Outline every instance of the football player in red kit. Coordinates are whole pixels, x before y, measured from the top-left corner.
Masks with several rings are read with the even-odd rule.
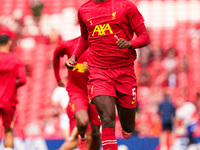
[[[99,128],[101,124],[100,118],[98,117],[98,113],[94,105],[90,104],[88,98],[87,85],[89,72],[87,70],[87,61],[88,51],[86,51],[80,58],[77,62],[75,66],[72,66],[72,69],[68,69],[68,81],[66,89],[67,89],[70,99],[70,101],[67,110],[70,119],[70,134],[76,124],[80,138],[85,138],[85,133],[89,122],[90,120],[90,125],[92,132],[92,140],[90,148],[92,150],[98,150],[100,147],[100,135]],[[78,42],[79,38],[75,38],[75,39],[62,42],[55,50],[54,53],[53,61],[54,71],[57,82],[59,86],[65,86],[64,82],[61,79],[59,73],[60,57],[62,57],[66,54],[69,58],[70,57],[75,49]],[[73,118],[74,116],[76,123],[74,123]]]
[[[118,114],[122,129],[122,134],[124,138],[128,139],[131,135],[135,125],[135,116],[137,101],[137,86],[134,68],[134,62],[136,58],[136,53],[135,49],[148,45],[150,41],[146,28],[144,24],[144,20],[137,8],[130,0],[91,0],[81,6],[78,12],[78,17],[81,29],[81,36],[76,49],[71,57],[64,63],[68,67],[72,67],[82,54],[89,47],[88,63],[89,69],[88,93],[91,101],[96,107],[102,122],[102,145],[104,150],[117,150],[117,143],[115,135],[115,105],[117,106]],[[137,37],[133,39],[134,32]]]
[[[12,46],[11,36],[8,31],[9,30],[2,30],[4,29],[0,30],[0,116],[2,116],[3,123],[5,130],[5,137],[4,144],[5,150],[13,150],[13,141],[14,137],[13,133],[13,129],[16,116],[15,117],[16,106],[18,102],[16,95],[17,88],[25,84],[26,80],[26,72],[25,67],[22,63],[20,59],[11,53],[10,52],[11,44]]]

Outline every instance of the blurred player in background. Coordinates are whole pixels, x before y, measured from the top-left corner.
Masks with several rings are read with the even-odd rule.
[[[149,37],[144,23],[144,19],[134,4],[128,0],[91,0],[82,5],[78,12],[78,16],[81,28],[81,37],[78,45],[71,58],[66,61],[65,66],[72,67],[86,49],[89,47],[90,51],[88,58],[89,72],[90,72],[88,84],[88,90],[89,98],[96,107],[102,122],[102,145],[104,150],[117,150],[117,143],[115,135],[115,122],[116,118],[115,107],[115,103],[117,106],[118,114],[122,129],[122,134],[125,139],[129,138],[132,134],[135,124],[135,117],[137,96],[137,86],[134,68],[134,61],[136,58],[136,53],[135,49],[138,48],[143,47],[149,44]],[[133,40],[132,40],[134,32],[137,37]]]
[[[193,133],[197,126],[199,117],[198,114],[197,109],[193,103],[185,100],[183,97],[181,97],[176,100],[176,107],[175,118],[176,122],[175,126],[175,130],[177,137],[183,137],[187,136],[189,140],[189,144],[188,147],[190,144],[194,144]]]
[[[2,118],[4,127],[5,127],[5,137],[4,144],[5,150],[13,150],[13,144],[14,140],[13,129],[16,116],[15,117],[16,106],[18,103],[17,97],[16,96],[17,88],[25,84],[26,80],[26,72],[25,67],[22,63],[20,59],[11,53],[10,52],[11,44],[12,46],[11,36],[10,32],[6,31],[2,29],[1,31],[0,29],[0,84],[0,114]]]
[[[100,133],[99,128],[101,123],[99,117],[98,119],[98,114],[94,105],[90,104],[89,103],[87,89],[88,76],[89,72],[87,70],[87,58],[88,54],[87,50],[79,60],[76,65],[71,67],[72,68],[68,70],[68,78],[67,89],[70,99],[70,101],[67,110],[68,114],[70,118],[70,133],[72,133],[73,129],[77,127],[79,135],[82,140],[85,140],[86,137],[85,134],[89,121],[90,121],[90,124],[92,132],[92,140],[90,148],[92,150],[98,150],[100,147]],[[79,38],[75,38],[75,39],[63,42],[55,49],[54,54],[53,61],[54,71],[57,82],[59,87],[65,87],[65,83],[61,80],[59,73],[60,58],[67,54],[68,58],[70,58],[73,52],[76,47]],[[68,145],[65,142],[61,148],[61,150],[68,149],[64,146]],[[75,120],[76,122],[73,121]]]
[[[59,125],[63,132],[66,140],[68,140],[69,136],[69,118],[67,114],[66,115],[66,110],[69,102],[69,98],[68,93],[64,87],[56,87],[54,91],[53,92],[51,99],[52,99],[53,104],[57,110],[57,111],[59,114],[60,121],[60,125]]]

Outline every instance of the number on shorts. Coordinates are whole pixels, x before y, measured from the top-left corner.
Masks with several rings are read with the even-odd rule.
[[[136,98],[136,88],[133,88],[132,90],[133,100],[137,99]]]

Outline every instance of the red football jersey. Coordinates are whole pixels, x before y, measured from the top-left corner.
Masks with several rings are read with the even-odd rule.
[[[75,68],[71,70],[72,69],[68,69],[68,78],[67,89],[68,91],[72,89],[75,90],[83,90],[87,92],[87,88],[88,76],[89,72],[85,72],[83,68],[83,63],[86,63],[87,61],[88,51],[85,51],[78,60]],[[79,38],[75,38],[75,39],[62,42],[59,46],[55,49],[53,59],[54,73],[57,81],[59,81],[61,80],[59,72],[60,57],[62,57],[65,55],[67,55],[69,59],[70,58],[77,45],[78,41]]]
[[[133,37],[134,30],[142,24],[143,24],[144,20],[142,16],[135,5],[131,1],[127,0],[108,0],[104,2],[95,2],[94,0],[90,0],[90,1],[82,5],[78,12],[78,16],[81,27],[82,36],[86,39],[88,38],[88,43],[90,48],[90,52],[88,58],[88,65],[91,66],[103,68],[113,68],[127,65],[132,63],[136,58],[136,53],[134,49],[119,49],[116,44],[116,39],[115,41],[114,35],[118,35],[118,38],[122,38],[127,41],[131,41]],[[79,58],[79,53],[73,53]]]
[[[0,52],[0,106],[1,108],[6,107],[10,107],[15,106],[18,102],[16,96],[16,88],[26,83],[26,72],[25,67],[20,60],[20,59],[11,53],[4,53]]]

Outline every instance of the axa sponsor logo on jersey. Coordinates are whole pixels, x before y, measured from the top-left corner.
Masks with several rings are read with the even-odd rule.
[[[112,34],[113,34],[113,32],[111,28],[109,23],[105,24],[102,24],[96,25],[93,31],[92,36],[96,35],[95,34],[95,33],[99,36],[105,35],[109,33]]]

